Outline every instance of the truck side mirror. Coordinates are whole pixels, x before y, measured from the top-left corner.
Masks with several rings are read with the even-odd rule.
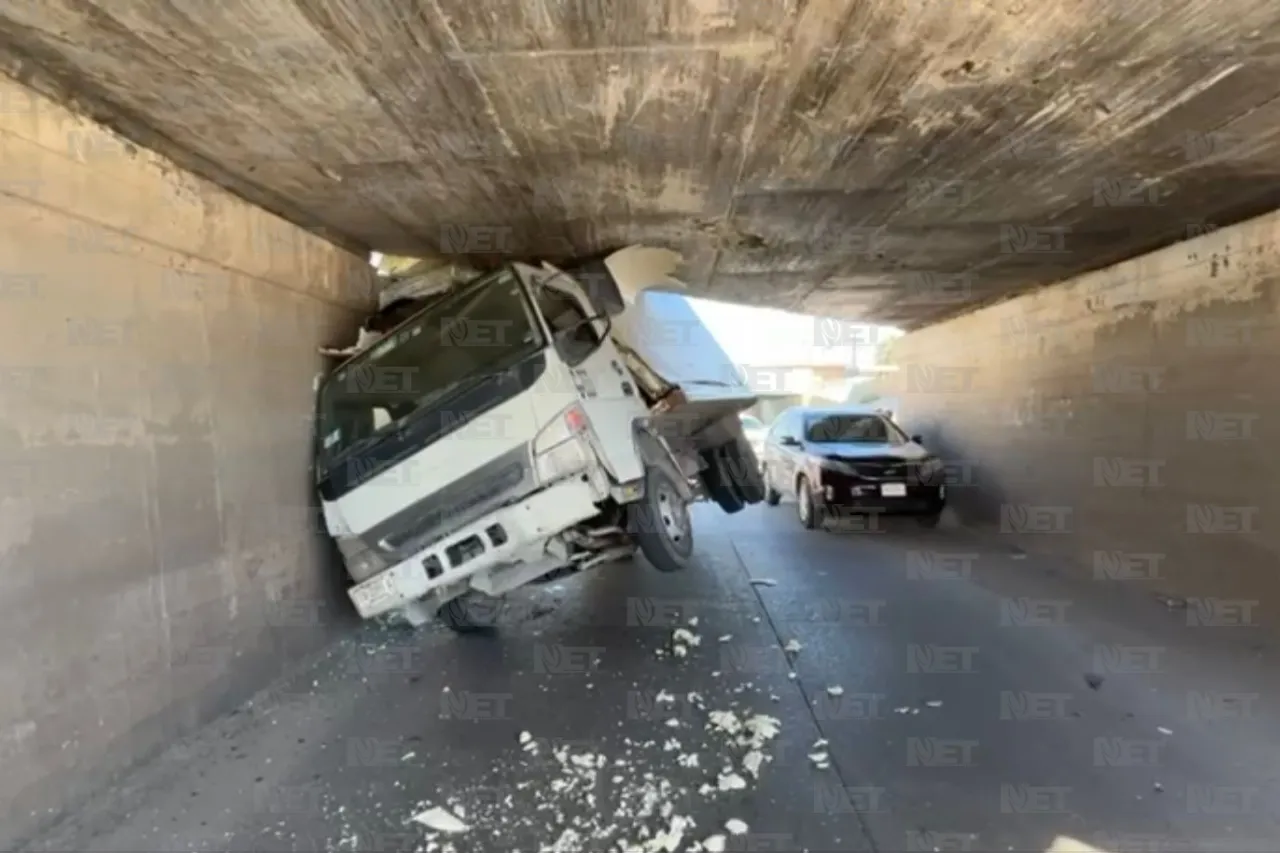
[[[920,435],[911,435],[911,441],[922,446],[923,446],[923,437]]]

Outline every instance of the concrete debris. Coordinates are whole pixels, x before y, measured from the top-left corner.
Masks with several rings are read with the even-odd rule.
[[[463,833],[470,830],[470,826],[460,820],[446,809],[436,806],[421,812],[413,816],[412,821],[425,826],[432,830],[449,833]]]
[[[673,631],[672,638],[673,644],[679,645],[682,644],[690,646],[696,646],[700,645],[701,637],[685,628],[680,628]]]
[[[1165,727],[1157,727],[1158,734],[1167,735],[1172,735],[1173,731]]]
[[[797,654],[802,650],[803,646],[798,640],[793,638],[794,639],[789,640],[784,647],[784,651],[791,654]]]
[[[758,578],[756,579],[751,579],[750,583],[755,586],[761,586],[772,587],[776,586],[776,580],[768,578]]]
[[[721,791],[744,790],[747,786],[745,779],[737,773],[721,773],[717,780],[717,786]]]
[[[942,707],[943,703],[941,700],[930,700],[925,702],[925,705],[930,708],[937,708]]]
[[[725,828],[730,834],[737,835],[741,835],[746,834],[749,830],[748,824],[738,819],[731,819],[725,823]]]
[[[703,850],[707,853],[723,853],[726,848],[726,837],[721,834],[716,834],[706,838],[701,842]]]
[[[838,697],[843,694],[844,690],[841,686],[835,685],[827,686],[826,692],[833,697]]]

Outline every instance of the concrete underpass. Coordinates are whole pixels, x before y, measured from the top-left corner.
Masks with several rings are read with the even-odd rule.
[[[1062,2],[1028,25],[1020,3],[940,17],[835,12],[836,3],[772,10],[748,3],[629,22],[651,42],[685,40],[667,53],[587,15],[514,13],[503,26],[435,4],[412,21],[378,5],[266,3],[276,14],[61,2],[0,7],[0,55],[19,81],[0,82],[0,455],[0,847],[52,851],[378,851],[615,850],[692,818],[678,851],[720,833],[731,851],[1275,851],[1280,843],[1276,483],[1276,282],[1280,275],[1273,5],[1240,3],[1118,10],[1101,54],[1084,49],[1099,9]],[[675,576],[626,562],[516,596],[495,638],[360,624],[346,599],[343,570],[318,524],[310,474],[312,397],[323,345],[345,342],[376,295],[367,250],[561,258],[634,239],[681,249],[700,295],[906,326],[879,392],[899,400],[898,420],[946,457],[952,484],[949,521],[936,531],[880,517],[803,530],[790,503],[728,515],[698,507],[698,569]],[[754,776],[737,745],[707,722],[714,710],[775,715],[782,725]],[[905,50],[923,43],[919,67],[897,67],[844,33],[856,24]],[[445,837],[408,821],[426,805],[450,805],[472,830]],[[1010,87],[957,75],[1032,72],[1059,45],[1076,60]],[[445,140],[413,136],[418,119],[480,145],[444,162]],[[1000,138],[1030,143],[990,174],[978,168]],[[701,640],[677,657],[671,634],[683,626]],[[671,144],[695,114],[697,144]],[[729,763],[746,785],[717,785]],[[566,78],[583,91],[547,100]],[[112,123],[120,137],[59,104]]]

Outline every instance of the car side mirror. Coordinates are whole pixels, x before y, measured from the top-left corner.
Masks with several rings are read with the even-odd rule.
[[[797,447],[801,445],[801,442],[796,438],[792,436],[784,436],[779,439],[779,444],[782,446],[793,447]]]
[[[911,436],[911,441],[920,445],[923,446],[923,438],[920,434]]]

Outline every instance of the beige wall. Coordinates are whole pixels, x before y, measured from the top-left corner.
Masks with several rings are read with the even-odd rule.
[[[6,81],[0,84],[0,647],[0,843],[9,841],[119,769],[242,698],[298,658],[321,647],[343,610],[334,606],[342,592],[310,519],[309,432],[313,378],[323,367],[316,345],[344,339],[373,293],[367,264],[132,147]]]
[[[1280,345],[1276,301],[1280,269],[1280,215],[1271,214],[904,337],[892,349],[901,372],[881,386],[901,397],[900,419],[953,461],[953,476],[971,485],[953,489],[953,501],[966,520],[1022,528],[1021,543],[1068,555],[1084,573],[1101,578],[1116,577],[1115,551],[1123,551],[1126,571],[1159,575],[1147,587],[1199,598],[1240,598],[1263,603],[1252,611],[1261,620],[1274,619],[1280,564]],[[1047,532],[1061,519],[1063,532]]]

